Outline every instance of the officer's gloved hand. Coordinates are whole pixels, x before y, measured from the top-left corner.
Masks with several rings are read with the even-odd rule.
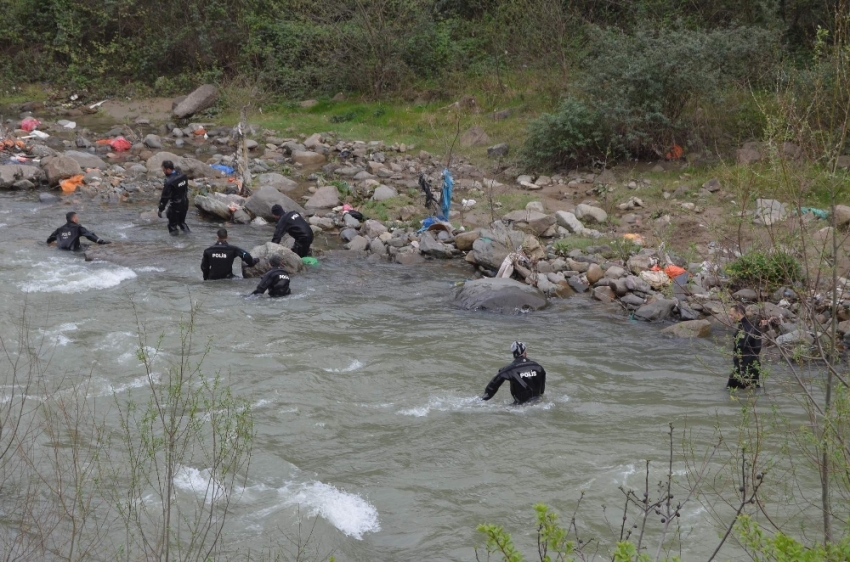
[[[158,217],[161,218],[162,218],[163,214],[162,216],[162,212],[163,211],[159,210],[157,212]]]
[[[113,242],[107,240],[99,239],[97,242],[97,244],[102,245],[110,244]]]
[[[260,261],[260,258],[255,258],[254,257],[252,266],[256,266]]]

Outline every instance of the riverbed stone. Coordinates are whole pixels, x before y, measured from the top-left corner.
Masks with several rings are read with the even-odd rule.
[[[385,245],[379,238],[375,238],[370,242],[369,247],[369,251],[373,254],[383,256],[387,254],[387,250]]]
[[[459,251],[468,251],[472,250],[474,242],[479,239],[481,234],[479,230],[472,230],[474,231],[464,232],[455,236],[455,245]]]
[[[145,136],[143,143],[146,147],[153,149],[162,149],[162,142],[159,136],[151,133]]]
[[[274,221],[275,219],[271,213],[271,207],[276,204],[280,204],[286,212],[291,211],[297,211],[302,214],[306,214],[305,210],[297,203],[271,186],[262,186],[246,201],[245,208],[255,216],[261,217],[268,221]]]
[[[577,293],[582,293],[587,292],[589,288],[587,284],[583,283],[579,276],[573,276],[568,278],[567,277],[567,282],[570,287]]]
[[[15,184],[21,181],[28,181],[34,186],[40,179],[44,177],[44,172],[38,167],[30,165],[8,164],[0,165],[0,188],[6,189],[13,188],[19,189]]]
[[[103,170],[107,169],[109,166],[105,161],[98,156],[89,152],[75,151],[66,151],[64,156],[74,159],[83,169],[90,168],[95,168]]]
[[[52,186],[58,185],[60,181],[69,178],[73,176],[82,174],[82,169],[75,159],[63,155],[48,158],[42,161],[42,166],[47,178],[48,183]]]
[[[766,226],[770,226],[785,219],[787,213],[785,204],[773,199],[756,199],[756,211],[753,220],[754,223]]]
[[[59,198],[55,195],[51,193],[43,192],[39,194],[39,203],[50,204],[58,202]]]
[[[423,254],[442,259],[448,259],[452,257],[452,252],[450,248],[444,244],[436,240],[430,232],[424,232],[420,238],[419,243],[419,251]]]
[[[754,301],[758,300],[758,294],[754,289],[745,288],[735,292],[732,296],[736,299],[743,301]]]
[[[593,289],[592,295],[594,299],[600,301],[604,303],[610,303],[614,301],[615,295],[611,288],[607,286],[600,286]]]
[[[677,323],[660,331],[679,338],[703,338],[711,336],[711,322],[707,320],[692,320]]]
[[[538,289],[511,279],[499,278],[484,278],[466,282],[459,290],[454,301],[457,306],[469,310],[486,310],[503,313],[510,313],[523,310],[538,310],[546,307],[548,303],[546,297]]]
[[[398,192],[394,189],[390,187],[383,185],[379,185],[375,190],[372,197],[373,201],[383,201],[388,200],[394,198],[398,196]]]
[[[202,195],[196,195],[194,199],[194,205],[204,213],[226,220],[230,220],[232,214],[228,206],[225,202],[215,199],[215,198]]]
[[[365,236],[357,235],[349,242],[345,246],[347,250],[352,251],[365,251],[369,246],[369,240]]]
[[[605,223],[607,220],[607,213],[601,208],[586,204],[579,204],[575,210],[575,216],[579,219],[599,223]]]
[[[252,267],[246,267],[243,262],[242,270],[244,278],[253,278],[260,277],[273,268],[267,259],[276,254],[281,260],[281,268],[291,275],[303,272],[306,268],[300,257],[291,250],[281,245],[272,242],[268,242],[262,245],[254,247],[250,252],[251,256],[259,259],[258,264]]]
[[[425,263],[425,258],[421,254],[414,252],[401,252],[396,254],[394,258],[397,264],[406,266],[417,265]]]
[[[472,251],[469,255],[473,263],[486,267],[493,270],[498,270],[502,263],[509,253],[508,249],[504,244],[488,238],[479,238],[473,242],[473,247]]]
[[[644,254],[637,254],[630,257],[627,262],[627,269],[638,276],[641,272],[650,270],[652,266],[652,257]]]
[[[297,150],[292,152],[292,158],[294,162],[304,165],[311,166],[319,165],[325,162],[326,160],[325,156],[316,152],[304,150]]]
[[[305,204],[305,207],[308,212],[313,211],[332,208],[338,206],[340,201],[338,189],[333,185],[327,185],[319,188],[310,198]]]
[[[353,228],[344,228],[340,233],[340,237],[343,241],[347,243],[352,241],[356,237],[359,235],[358,231]]]
[[[672,313],[677,304],[676,300],[659,298],[640,307],[634,314],[635,318],[647,321],[659,321],[667,319]]]
[[[599,280],[603,278],[604,274],[603,269],[598,265],[593,263],[588,266],[586,277],[589,283],[592,285],[596,284]]]
[[[218,92],[214,85],[206,84],[201,86],[192,92],[176,105],[173,110],[173,115],[178,118],[185,118],[211,107],[215,104]]]

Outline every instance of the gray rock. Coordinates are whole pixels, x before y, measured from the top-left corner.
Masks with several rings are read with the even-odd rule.
[[[43,192],[39,194],[39,202],[49,204],[57,202],[59,199],[57,196],[51,193]]]
[[[282,263],[281,268],[291,275],[302,272],[307,269],[300,257],[289,249],[281,245],[270,242],[268,242],[260,246],[254,247],[250,252],[253,257],[261,259],[255,267],[242,267],[243,277],[248,278],[253,278],[260,277],[273,268],[267,259],[273,255],[277,255],[281,259]]]
[[[707,320],[691,320],[678,323],[661,330],[661,332],[672,335],[679,338],[703,338],[711,336],[711,322]]]
[[[249,224],[252,219],[251,215],[243,209],[240,208],[233,212],[232,221],[237,224]]]
[[[76,160],[64,155],[47,158],[42,161],[42,166],[48,181],[51,186],[57,186],[61,180],[74,176],[82,174],[82,169]]]
[[[803,344],[810,345],[814,342],[814,338],[806,331],[800,329],[778,336],[775,341],[777,345],[782,345]]]
[[[461,146],[467,147],[482,146],[486,145],[490,142],[490,138],[482,128],[476,125],[467,130],[460,138],[460,142]]]
[[[416,265],[420,264],[425,263],[425,259],[421,254],[413,252],[403,252],[395,255],[395,260],[398,264],[407,266],[412,265]]]
[[[586,274],[587,279],[590,284],[593,285],[603,278],[604,273],[601,267],[594,263],[589,265]]]
[[[472,250],[474,242],[479,239],[481,234],[479,230],[472,230],[474,231],[465,232],[458,234],[455,238],[455,245],[459,251],[468,251]]]
[[[545,213],[545,208],[542,202],[538,201],[531,201],[526,204],[525,210],[532,212],[537,212],[542,214]]]
[[[275,220],[271,213],[271,207],[276,204],[280,204],[285,211],[296,211],[306,215],[305,210],[293,200],[280,192],[273,187],[267,185],[261,187],[246,201],[245,208],[255,216],[261,217],[268,221],[273,221]]]
[[[630,293],[621,297],[620,301],[628,306],[635,309],[640,307],[645,304],[645,299],[642,298],[634,294]]]
[[[340,238],[347,243],[352,241],[356,237],[359,235],[357,230],[353,228],[344,228],[340,233]]]
[[[444,259],[452,258],[452,252],[450,248],[444,244],[434,239],[434,238],[430,232],[424,232],[420,238],[419,243],[419,249],[420,253],[434,257]]]
[[[143,144],[149,148],[154,149],[162,149],[162,142],[159,136],[154,134],[149,134],[144,137]]]
[[[334,221],[330,218],[326,217],[312,216],[308,221],[311,226],[315,226],[324,231],[330,231],[335,229]]]
[[[217,97],[217,90],[215,86],[207,84],[198,88],[191,93],[173,109],[174,116],[178,118],[185,118],[211,107],[215,104]]]
[[[502,263],[509,253],[508,249],[504,244],[488,238],[480,238],[474,241],[471,256],[473,262],[484,267],[494,270],[498,270]]]
[[[614,301],[615,295],[613,291],[607,286],[602,286],[600,287],[595,287],[593,290],[592,295],[594,299],[606,303],[610,303]]]
[[[196,195],[194,199],[194,205],[204,213],[218,217],[224,220],[230,220],[232,214],[228,206],[225,202],[216,199],[212,197],[208,197],[203,195]]]
[[[459,290],[454,301],[457,306],[469,310],[486,310],[503,313],[509,313],[524,310],[538,310],[543,308],[548,304],[546,298],[538,289],[511,279],[497,278],[484,278],[466,282]]]
[[[785,219],[787,215],[786,206],[782,203],[776,200],[768,199],[757,199],[756,204],[756,211],[752,222],[766,226],[770,226]]]
[[[850,206],[842,205],[835,205],[834,222],[834,226],[838,227],[842,227],[850,224]]]
[[[762,159],[761,148],[761,144],[756,142],[750,142],[744,144],[742,148],[737,150],[736,156],[738,164],[748,165],[759,161]]]
[[[0,166],[0,187],[5,189],[12,188],[21,189],[15,186],[17,182],[28,181],[34,186],[45,175],[41,168],[30,165],[6,164]]]
[[[288,192],[297,188],[298,186],[297,182],[279,173],[263,173],[258,176],[257,180],[260,185],[270,185],[274,187],[279,191],[284,192]]]
[[[327,185],[319,188],[314,195],[312,195],[305,205],[306,211],[313,211],[321,209],[328,209],[338,206],[340,202],[339,197],[339,193],[335,185]]]
[[[75,147],[86,149],[91,147],[94,145],[89,140],[82,136],[78,136],[75,140]]]
[[[581,220],[587,220],[598,223],[605,223],[607,220],[607,213],[601,208],[585,204],[580,204],[576,207],[575,216]]]
[[[292,152],[292,158],[294,162],[304,165],[311,166],[316,166],[325,162],[325,156],[316,152],[303,150],[297,150]]]
[[[696,320],[700,319],[700,314],[696,311],[686,305],[680,303],[679,308],[679,313],[680,317],[683,321]]]
[[[620,279],[626,275],[626,270],[619,266],[613,265],[608,268],[605,272],[605,277],[612,279]]]
[[[372,197],[373,201],[383,201],[388,200],[399,196],[396,190],[388,186],[380,185],[375,190]]]
[[[734,293],[733,296],[735,299],[745,301],[758,301],[758,295],[756,291],[748,288],[744,288]]]
[[[572,289],[577,293],[582,293],[586,292],[589,288],[586,284],[582,282],[578,276],[572,276],[567,279],[567,282]]]
[[[555,215],[558,225],[567,229],[571,232],[576,233],[583,231],[585,228],[581,221],[578,219],[574,213],[565,211],[557,211]]]
[[[373,254],[383,256],[387,254],[387,250],[385,245],[379,238],[375,238],[370,242],[369,247],[369,251]]]
[[[556,221],[555,217],[534,211],[520,210],[509,213],[504,216],[504,220],[512,221],[516,223],[517,229],[529,232],[537,236],[539,236],[546,232]]]
[[[370,238],[376,238],[387,232],[387,228],[383,224],[378,221],[369,219],[364,222],[361,228],[361,233]]]
[[[79,164],[81,168],[93,168],[105,170],[110,166],[105,161],[98,156],[92,153],[77,151],[66,151],[63,156],[71,158]]]
[[[702,185],[702,188],[709,192],[713,193],[719,191],[721,187],[720,181],[716,178],[712,178]]]
[[[487,157],[496,159],[504,157],[508,155],[510,150],[510,147],[508,143],[502,143],[492,146],[487,149]]]
[[[352,251],[365,251],[369,246],[369,241],[365,236],[356,235],[350,242],[345,245],[346,249]]]
[[[653,257],[643,254],[637,254],[630,257],[626,265],[629,270],[636,275],[644,271],[647,271],[651,269],[652,265],[651,261]]]
[[[174,127],[171,131],[171,135],[176,138],[181,138],[185,136],[185,135],[184,131],[180,128]]]
[[[647,321],[659,321],[667,319],[671,314],[677,304],[676,300],[659,298],[642,306],[635,312],[634,316],[639,319]]]
[[[360,228],[361,224],[359,220],[347,213],[343,214],[343,222],[346,227],[353,229]]]

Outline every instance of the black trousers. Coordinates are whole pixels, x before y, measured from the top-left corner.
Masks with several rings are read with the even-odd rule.
[[[306,257],[310,255],[310,247],[313,240],[296,239],[293,246],[292,251],[296,253],[300,257]]]
[[[188,201],[183,201],[185,202],[170,205],[167,212],[168,224],[168,228],[169,232],[174,233],[178,232],[180,227],[184,230],[188,230],[188,229],[185,223],[185,219],[188,211]]]
[[[758,359],[749,360],[735,361],[735,365],[727,383],[727,388],[745,389],[753,387],[759,388],[760,363]]]

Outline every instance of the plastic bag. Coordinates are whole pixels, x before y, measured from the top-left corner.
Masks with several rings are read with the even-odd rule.
[[[71,177],[60,182],[60,186],[61,190],[65,193],[72,193],[83,183],[84,175],[80,174]]]
[[[686,270],[676,265],[670,264],[665,267],[663,271],[667,274],[669,278],[673,279],[688,272]]]
[[[234,174],[234,169],[231,167],[225,165],[219,164],[215,164],[211,166],[211,167],[228,175],[230,175]]]
[[[119,152],[127,151],[132,147],[131,143],[122,136],[118,136],[110,141],[109,145],[114,151]]]
[[[31,132],[37,128],[41,123],[40,121],[32,117],[27,117],[22,120],[21,126],[21,130],[22,129],[27,132]]]
[[[670,279],[664,271],[644,271],[640,273],[640,277],[651,285],[652,288],[658,290],[670,284]]]
[[[303,264],[311,266],[315,266],[319,263],[317,259],[313,257],[307,256],[301,258]]]

